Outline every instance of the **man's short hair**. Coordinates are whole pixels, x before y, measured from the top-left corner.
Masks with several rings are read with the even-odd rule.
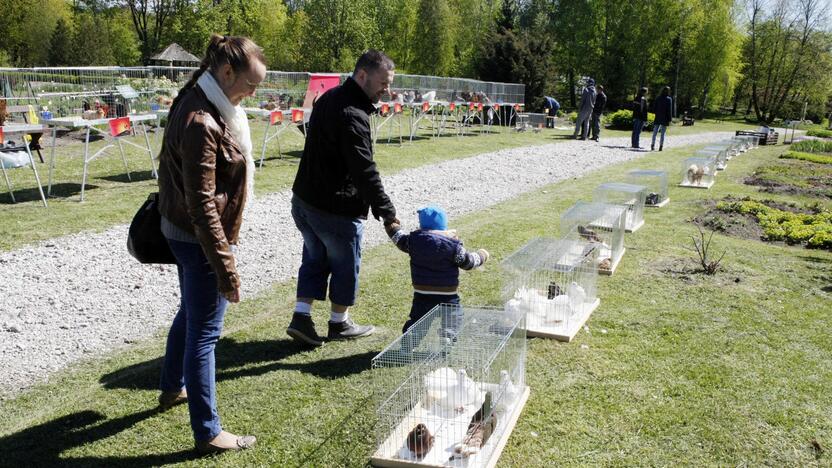
[[[603,85],[597,85],[597,89],[600,91],[604,91],[604,89]]]
[[[382,68],[388,71],[395,69],[395,64],[389,57],[382,52],[374,49],[369,49],[361,55],[356,64],[353,74],[357,74],[358,71],[363,69],[368,73],[372,73]]]

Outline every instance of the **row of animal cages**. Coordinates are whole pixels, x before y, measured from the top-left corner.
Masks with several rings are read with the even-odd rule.
[[[656,170],[634,170],[627,173],[626,182],[605,182],[596,188],[593,202],[579,201],[560,215],[559,238],[534,238],[503,260],[499,266],[503,307],[491,308],[443,304],[436,307],[389,346],[373,360],[373,377],[379,400],[376,434],[377,449],[371,458],[372,465],[387,467],[422,466],[462,467],[491,467],[495,465],[528,397],[529,390],[525,382],[526,336],[538,336],[570,342],[600,304],[597,285],[599,274],[612,274],[625,253],[624,233],[635,231],[644,224],[644,207],[664,207],[669,201],[668,172]],[[729,158],[753,148],[751,139],[737,138],[714,145]],[[710,155],[701,162],[711,173],[716,171],[716,156]]]
[[[708,145],[698,151],[691,157],[685,159],[682,164],[680,187],[687,187],[708,189],[715,184],[717,172],[726,169],[730,160],[736,156],[755,148],[759,145],[759,138],[749,135],[738,135],[729,139]]]

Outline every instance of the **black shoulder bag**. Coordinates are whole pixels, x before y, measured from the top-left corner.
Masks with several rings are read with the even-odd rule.
[[[161,216],[158,210],[158,193],[151,193],[133,218],[129,228],[127,243],[128,252],[141,263],[150,264],[175,264],[176,260],[170,249],[166,239],[161,231]]]

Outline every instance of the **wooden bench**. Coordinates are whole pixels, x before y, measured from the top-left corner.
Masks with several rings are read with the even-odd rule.
[[[750,135],[758,137],[759,143],[761,145],[776,145],[779,140],[779,132],[768,132],[770,133],[751,131],[746,131],[740,130],[736,131],[736,135]]]

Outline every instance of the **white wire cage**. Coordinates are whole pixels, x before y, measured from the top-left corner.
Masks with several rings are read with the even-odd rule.
[[[609,275],[613,274],[625,252],[624,238],[626,215],[627,209],[622,205],[593,202],[578,201],[560,216],[560,238],[575,241],[586,241],[597,245],[597,266],[599,274]]]
[[[681,182],[678,186],[708,189],[715,184],[716,168],[716,158],[712,157],[691,157],[685,159],[682,164],[681,171]]]
[[[643,226],[644,222],[644,208],[648,191],[647,186],[618,182],[609,182],[598,185],[594,192],[594,201],[604,203],[623,205],[626,209],[625,218],[625,232],[635,232]]]
[[[656,208],[665,206],[670,201],[668,183],[668,175],[666,171],[644,169],[646,170],[633,170],[628,172],[627,177],[628,182],[635,185],[639,185],[647,187],[647,194],[645,200],[645,207],[651,207]]]
[[[739,148],[739,153],[744,153],[752,149],[753,144],[750,140],[749,136],[745,135],[736,135],[731,138],[731,140],[737,143]]]
[[[715,158],[715,165],[717,170],[726,170],[729,158],[728,156],[730,149],[727,145],[710,145],[695,152],[694,156],[704,158]]]
[[[525,381],[526,349],[525,314],[493,308],[469,307],[440,303],[372,360],[374,389],[379,401],[376,431],[377,448],[370,461],[374,466],[387,467],[420,466],[465,467],[491,467],[495,465],[528,397],[529,391]]]
[[[546,238],[535,238],[502,261],[503,278],[503,296],[506,300],[505,307],[507,311],[519,311],[526,314],[527,332],[529,336],[548,338],[569,342],[573,339],[600,303],[596,287],[598,273],[597,268],[598,244],[593,242]]]

